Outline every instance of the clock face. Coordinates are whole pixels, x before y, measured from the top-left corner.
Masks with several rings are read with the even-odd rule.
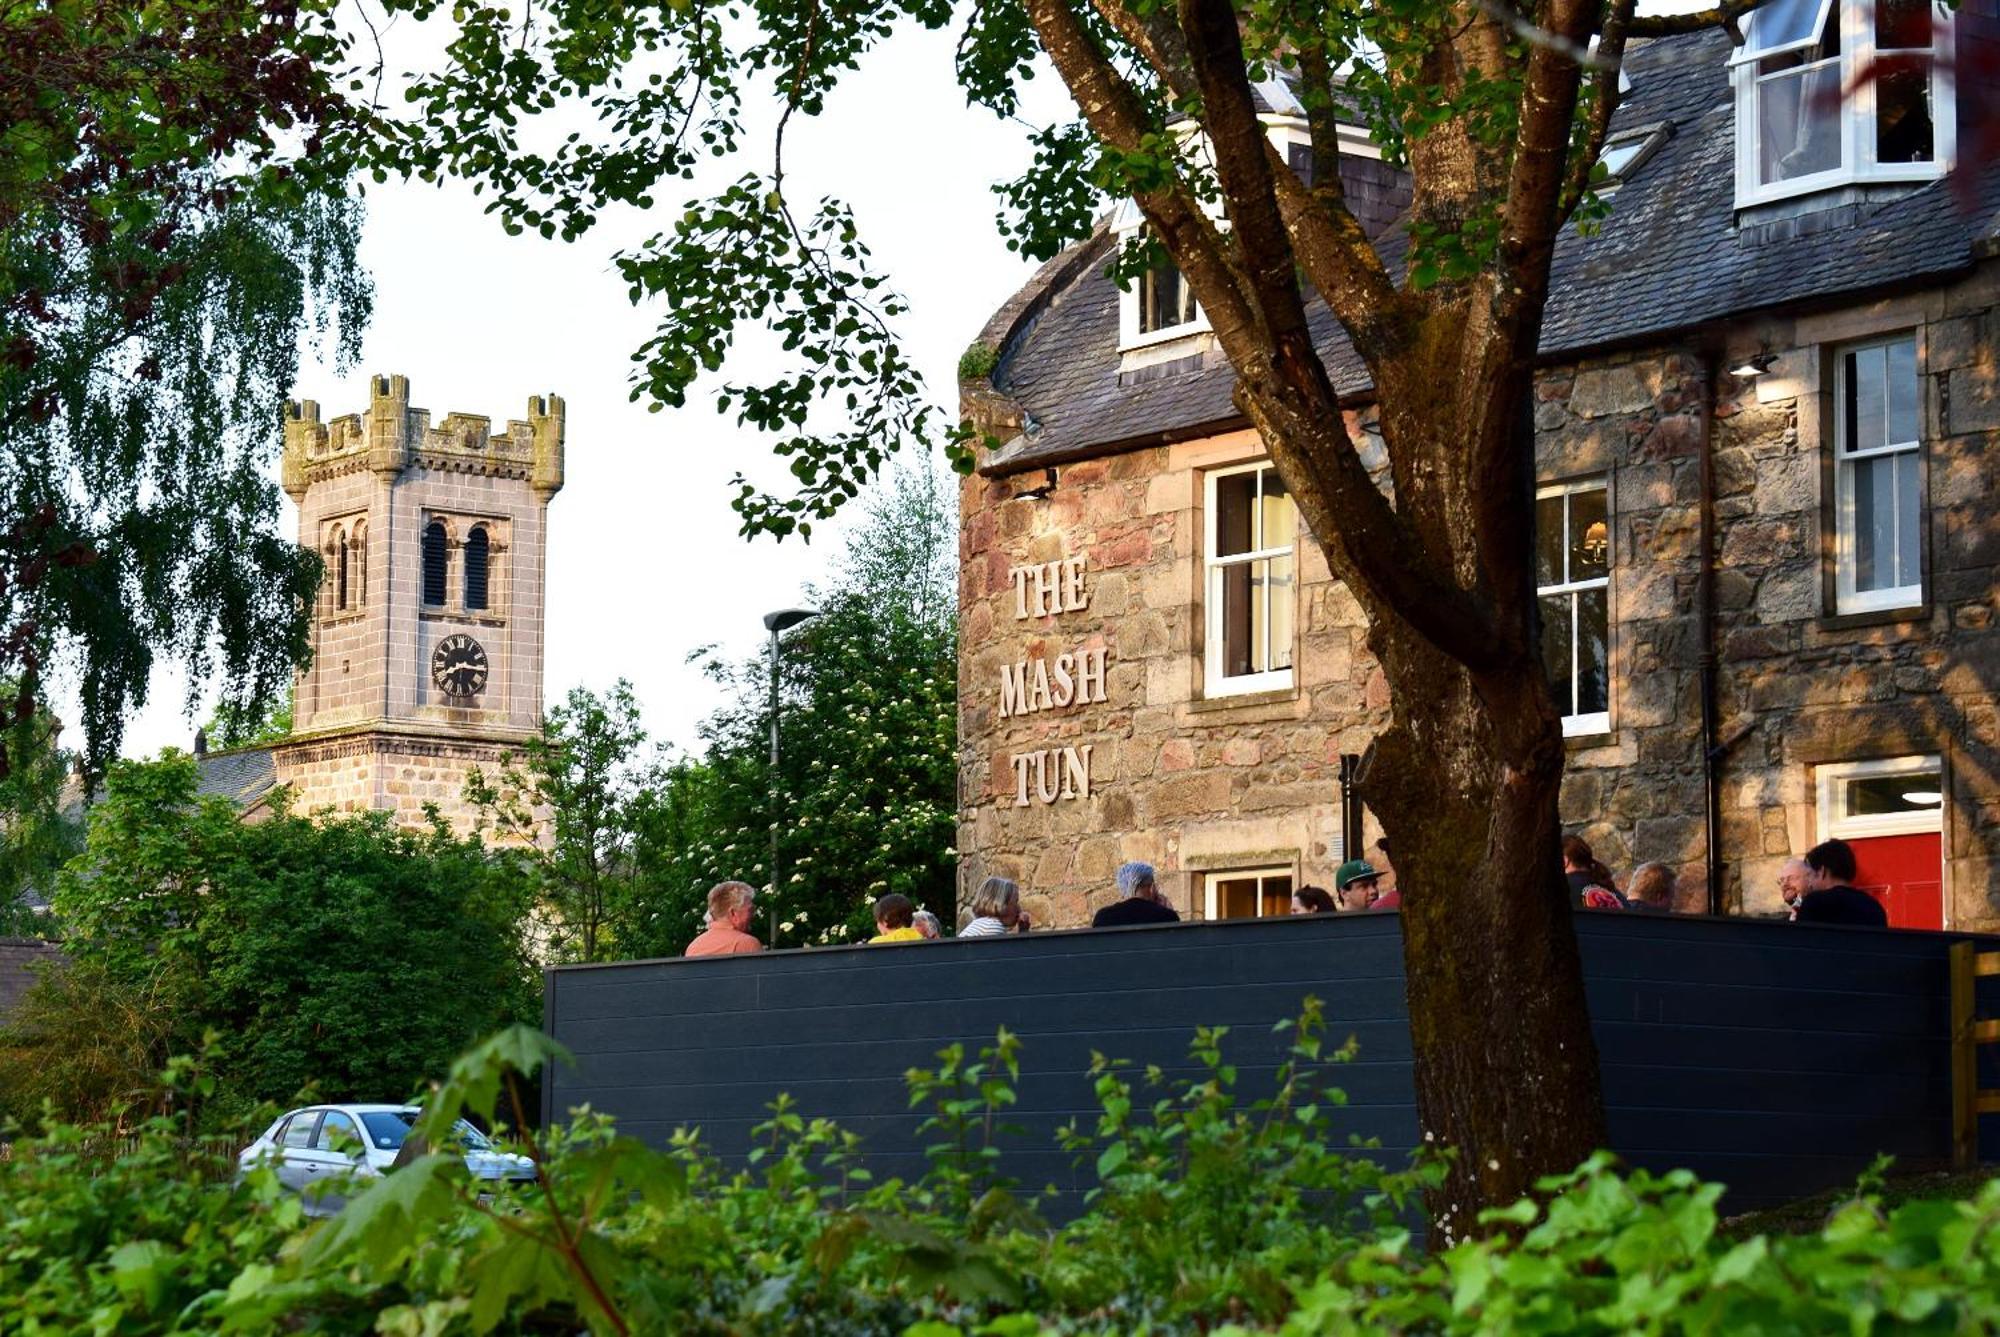
[[[488,676],[488,659],[483,647],[471,637],[463,634],[454,634],[439,643],[433,655],[431,667],[432,678],[437,687],[448,696],[461,699],[473,696],[484,689]]]

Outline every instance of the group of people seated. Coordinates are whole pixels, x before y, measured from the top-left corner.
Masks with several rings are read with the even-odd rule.
[[[1881,901],[1852,885],[1857,873],[1857,861],[1851,846],[1841,839],[1831,839],[1810,849],[1802,858],[1788,859],[1780,872],[1779,887],[1790,921],[1887,927],[1887,915]],[[1666,914],[1674,912],[1675,875],[1672,869],[1658,862],[1640,863],[1621,892],[1608,868],[1595,858],[1589,844],[1571,835],[1562,844],[1564,867],[1577,908]]]
[[[1573,905],[1577,908],[1663,914],[1674,913],[1675,871],[1661,862],[1645,862],[1636,867],[1624,889],[1620,890],[1610,869],[1595,857],[1591,847],[1578,836],[1566,836],[1562,842],[1563,869],[1570,888]]]

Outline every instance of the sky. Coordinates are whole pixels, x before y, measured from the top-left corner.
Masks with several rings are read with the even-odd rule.
[[[464,184],[371,186],[361,259],[376,283],[376,306],[362,359],[345,373],[308,358],[296,395],[320,401],[324,419],[365,408],[370,374],[407,374],[413,403],[439,421],[449,412],[521,418],[530,394],[559,393],[567,402],[567,484],[550,505],[545,692],[554,701],[578,684],[601,690],[622,676],[633,682],[653,736],[685,749],[697,745],[696,726],[720,699],[687,657],[706,645],[745,655],[763,646],[762,613],[797,603],[840,550],[840,528],[816,528],[812,543],[740,538],[728,483],[737,470],[778,481],[767,443],[696,395],[684,409],[651,413],[628,399],[629,356],[651,332],[653,312],[632,306],[610,256],[665,226],[680,210],[669,191],[650,216],[629,210],[572,243],[506,235]],[[940,402],[954,405],[956,359],[1034,266],[1006,250],[996,228],[992,183],[1017,175],[1028,162],[1024,129],[967,106],[953,79],[951,36],[906,33],[873,55],[815,121],[792,124],[786,165],[801,200],[833,192],[852,202],[878,262],[911,303],[900,330]],[[131,757],[189,745],[207,706],[186,712],[186,676],[163,667],[143,708],[129,721],[123,752]],[[1053,119],[1068,107],[1047,77],[1031,110]],[[295,536],[296,513],[286,500],[282,527]],[[760,363],[748,356],[730,374],[754,374]]]

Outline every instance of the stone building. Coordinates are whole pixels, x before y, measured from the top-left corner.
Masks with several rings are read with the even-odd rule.
[[[472,822],[461,795],[466,775],[534,736],[541,723],[547,505],[564,478],[564,403],[554,396],[530,398],[526,417],[495,433],[488,418],[451,413],[434,426],[426,410],[411,407],[407,377],[377,376],[366,411],[324,422],[314,401],[292,404],[285,427],[283,485],[299,509],[299,541],[319,551],[327,569],[313,617],[311,662],[296,680],[292,735],[276,746],[203,755],[203,788],[233,798],[252,821],[273,788],[288,785],[298,811],[389,810],[405,825],[420,824],[433,803],[462,831]]]
[[[1610,215],[1593,236],[1568,230],[1558,250],[1537,393],[1537,527],[1546,658],[1571,741],[1562,815],[1621,874],[1642,859],[1677,865],[1681,908],[1774,912],[1778,865],[1830,835],[1855,842],[1866,882],[1899,924],[1991,928],[2000,922],[2000,630],[1994,626],[2000,521],[2000,168],[1946,179],[1976,107],[1951,79],[2000,28],[1989,0],[1946,11],[1906,0],[1773,0],[1738,51],[1720,31],[1652,41],[1629,54],[1629,91],[1606,143]],[[1153,861],[1173,902],[1196,917],[1278,912],[1300,882],[1328,884],[1358,826],[1342,801],[1342,757],[1364,766],[1389,704],[1355,601],[1335,581],[1230,397],[1234,377],[1175,273],[1163,269],[1120,291],[1106,267],[1138,216],[1126,210],[1039,272],[981,333],[994,370],[961,386],[965,414],[999,441],[962,486],[961,845],[965,888],[993,871],[1021,879],[1038,922],[1072,926],[1109,898],[1118,861]],[[1365,455],[1371,451],[1369,389],[1358,359],[1322,306],[1314,328]],[[1342,168],[1383,236],[1394,189],[1357,129]],[[1861,83],[1845,100],[1814,99],[1805,80],[1843,82],[1880,42],[1912,52],[1898,77]],[[1282,150],[1305,132],[1282,87],[1264,90],[1268,127]]]

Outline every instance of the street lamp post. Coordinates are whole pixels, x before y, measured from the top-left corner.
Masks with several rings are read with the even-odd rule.
[[[817,615],[817,610],[806,608],[787,608],[765,614],[763,623],[769,634],[770,723],[770,746],[768,780],[770,807],[768,860],[769,888],[768,912],[769,916],[768,940],[771,946],[776,947],[777,924],[779,820],[778,805],[780,745],[779,715],[780,637],[782,632]]]

